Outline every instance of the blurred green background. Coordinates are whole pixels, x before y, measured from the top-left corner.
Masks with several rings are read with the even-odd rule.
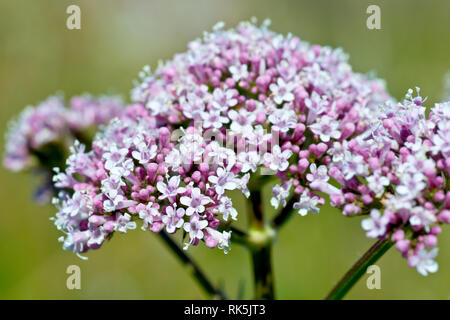
[[[259,0],[187,1],[99,0],[93,1],[31,0],[0,0],[0,132],[4,132],[7,121],[28,104],[34,104],[61,89],[68,96],[85,92],[98,93],[121,93],[127,99],[132,82],[144,64],[149,64],[154,67],[159,59],[169,59],[174,53],[184,51],[187,43],[222,19],[230,27],[253,16],[260,19],[271,18],[273,30],[283,33],[291,32],[312,43],[343,47],[349,54],[354,70],[361,72],[376,70],[379,77],[386,79],[390,93],[400,99],[409,87],[420,86],[423,94],[429,96],[429,105],[439,100],[444,72],[450,69],[450,1],[400,1],[265,1]],[[89,252],[89,261],[82,261],[74,255],[61,249],[57,239],[60,235],[48,219],[56,210],[50,206],[39,207],[31,202],[31,193],[36,181],[26,174],[12,174],[0,168],[1,221],[0,226],[0,299],[71,299],[88,298],[161,299],[206,298],[203,293],[155,235],[139,230],[115,237],[100,250]],[[358,218],[346,218],[330,208],[324,208],[319,215],[303,217],[295,216],[281,232],[274,250],[274,263],[277,297],[284,299],[321,299],[373,241],[366,239]],[[445,228],[440,238],[439,273],[423,278],[393,249],[380,260],[382,290],[367,290],[364,277],[346,298],[359,299],[450,299],[450,228]],[[215,282],[222,283],[230,296],[237,297],[238,287],[243,284],[245,298],[251,298],[252,290],[249,255],[235,244],[228,255],[202,246],[189,250]],[[369,4],[377,4],[381,6],[382,30],[371,31],[366,28],[366,9]],[[80,5],[82,14],[82,30],[66,30],[66,7],[71,4]],[[70,291],[66,287],[66,267],[72,264],[80,265],[82,274],[82,289]],[[241,206],[241,218],[246,214]]]

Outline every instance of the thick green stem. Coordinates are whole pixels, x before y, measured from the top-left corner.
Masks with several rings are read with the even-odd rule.
[[[250,231],[248,237],[249,247],[251,254],[254,278],[254,299],[275,299],[274,286],[274,282],[271,256],[273,236],[273,232],[270,227],[265,225],[262,208],[262,200],[260,191],[252,191],[250,198],[252,209],[250,215]]]
[[[250,196],[251,206],[252,207],[250,213],[249,217],[250,221],[250,227],[255,229],[262,230],[264,227],[264,222],[262,206],[261,191],[257,190],[253,190],[255,191],[252,191]]]
[[[199,267],[171,238],[164,230],[157,234],[159,235],[162,240],[169,248],[174,253],[177,258],[185,267],[189,269],[195,279],[208,295],[214,299],[218,299],[225,300],[226,298],[225,294],[219,289],[215,287]]]
[[[252,258],[254,277],[254,287],[255,299],[266,299],[271,300],[275,298],[274,293],[274,283],[272,267],[271,262],[271,244],[267,245],[251,252]]]
[[[338,300],[342,299],[360,278],[365,274],[368,267],[376,262],[393,244],[388,238],[378,240],[353,266],[343,277],[333,289],[326,297],[325,299],[330,300]]]

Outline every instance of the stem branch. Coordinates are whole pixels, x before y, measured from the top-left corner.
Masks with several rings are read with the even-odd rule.
[[[199,267],[172,239],[165,231],[158,232],[158,234],[164,243],[168,246],[178,259],[183,265],[191,270],[192,274],[195,279],[208,295],[215,299],[225,300],[226,298],[225,294],[219,289],[215,287]]]
[[[289,219],[293,214],[294,210],[293,209],[293,204],[299,200],[297,198],[293,196],[281,210],[273,219],[271,223],[271,226],[276,230],[280,229]]]
[[[376,262],[393,244],[388,238],[378,240],[362,257],[361,257],[343,277],[338,283],[326,297],[325,300],[339,300],[343,298],[354,285],[362,276],[366,271],[368,267]]]

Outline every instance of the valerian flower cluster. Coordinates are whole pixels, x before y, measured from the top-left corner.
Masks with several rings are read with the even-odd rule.
[[[309,44],[292,35],[283,36],[268,29],[268,22],[260,26],[244,21],[235,29],[225,30],[220,22],[212,32],[189,43],[187,51],[160,65],[153,73],[145,66],[131,94],[132,104],[115,113],[102,104],[86,113],[82,101],[72,103],[75,116],[67,117],[67,110],[52,99],[45,103],[53,116],[36,117],[30,122],[31,115],[25,115],[15,131],[25,134],[11,134],[5,164],[12,169],[22,167],[41,145],[65,139],[68,129],[78,141],[71,148],[65,166],[60,166],[53,178],[54,187],[60,191],[54,202],[58,209],[54,223],[65,234],[61,239],[63,247],[79,255],[91,249],[97,249],[117,231],[124,233],[140,224],[143,230],[185,233],[185,248],[202,243],[211,248],[230,249],[230,225],[239,216],[227,191],[238,190],[248,197],[262,175],[275,175],[279,182],[272,187],[271,204],[276,208],[291,205],[301,215],[318,212],[327,199],[347,216],[370,215],[361,223],[369,238],[387,238],[396,243],[396,247],[421,274],[436,271],[436,237],[440,232],[440,224],[450,222],[450,195],[447,184],[450,148],[449,103],[436,104],[427,119],[422,97],[410,91],[402,102],[398,103],[386,92],[383,81],[353,72],[343,50]],[[96,125],[116,117],[98,132],[91,145],[73,133],[90,121],[78,119],[81,109]],[[14,144],[24,146],[16,151]]]
[[[97,127],[108,122],[120,114],[123,107],[122,101],[117,97],[104,96],[94,97],[86,95],[72,97],[68,107],[61,96],[51,96],[36,106],[29,106],[14,120],[10,122],[10,126],[6,136],[6,143],[4,159],[4,166],[12,171],[21,171],[38,165],[38,160],[54,162],[55,152],[60,153],[60,150],[68,149],[67,145],[71,145],[76,139],[80,139],[90,127]]]
[[[337,205],[342,209],[344,215],[350,216],[370,213],[370,217],[362,220],[362,226],[369,238],[391,237],[396,247],[408,261],[409,266],[415,267],[423,275],[437,271],[438,265],[433,259],[437,254],[437,235],[442,231],[439,225],[450,222],[450,193],[448,189],[447,180],[450,173],[450,102],[439,103],[432,107],[428,119],[425,114],[426,109],[422,104],[426,101],[419,94],[419,88],[415,97],[411,88],[401,103],[387,103],[381,108],[376,120],[366,134],[360,135],[349,141],[335,142],[333,146],[333,157],[330,167],[330,173],[341,185],[344,200]]]
[[[291,35],[283,36],[270,31],[264,23],[261,28],[249,23],[242,23],[234,30],[224,30],[220,24],[202,38],[190,43],[188,51],[159,66],[154,74],[146,67],[141,74],[141,81],[132,92],[133,111],[126,116],[114,121],[94,139],[92,151],[86,152],[82,145],[76,146],[68,160],[68,169],[54,177],[57,186],[74,192],[61,194],[58,202],[59,210],[55,223],[65,233],[64,248],[79,253],[98,247],[115,231],[125,232],[136,227],[135,221],[141,221],[143,229],[158,232],[164,229],[170,234],[182,229],[189,237],[185,247],[203,242],[208,246],[229,250],[231,232],[226,230],[229,222],[237,219],[237,212],[225,191],[240,190],[248,197],[249,176],[262,167],[264,172],[278,175],[281,182],[273,188],[272,205],[285,204],[291,188],[297,201],[294,206],[302,213],[317,212],[324,199],[312,191],[340,191],[329,183],[325,167],[331,159],[327,152],[332,142],[345,140],[366,130],[376,107],[389,98],[381,81],[369,79],[352,71],[343,52],[326,47],[312,46]]]
[[[115,96],[103,96],[95,97],[86,94],[72,97],[68,105],[61,96],[52,96],[35,106],[29,106],[15,119],[9,123],[9,129],[6,135],[6,143],[3,163],[6,168],[15,172],[31,170],[43,178],[40,186],[35,192],[35,200],[40,203],[47,203],[52,197],[55,189],[51,182],[53,167],[60,167],[64,165],[65,160],[69,153],[69,148],[77,139],[89,144],[92,140],[92,134],[99,126],[107,123],[112,119],[121,114],[124,107],[122,100]]]

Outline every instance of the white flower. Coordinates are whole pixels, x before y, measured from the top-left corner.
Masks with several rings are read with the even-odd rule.
[[[367,231],[366,235],[370,238],[376,238],[382,236],[386,233],[386,228],[389,222],[389,218],[385,215],[381,215],[380,211],[376,209],[372,209],[371,213],[370,214],[370,218],[369,218],[362,220],[361,224],[363,229]]]
[[[212,97],[213,95],[213,99],[211,104],[214,109],[220,111],[225,111],[229,109],[227,108],[237,105],[238,100],[234,97],[235,94],[233,90],[227,90],[225,91],[219,88],[216,88],[213,92]]]
[[[225,191],[226,190],[233,190],[237,188],[237,185],[235,181],[235,174],[224,169],[225,168],[219,167],[216,172],[216,176],[210,176],[208,177],[208,181],[214,185],[216,193],[221,196]]]
[[[186,191],[187,190],[183,187],[179,187],[180,183],[181,180],[179,175],[175,176],[170,177],[172,178],[165,178],[169,181],[168,182],[167,184],[161,181],[160,180],[157,184],[157,190],[162,194],[157,198],[160,200],[167,199],[171,202],[175,201],[177,195]]]
[[[333,146],[328,150],[328,154],[333,155],[333,161],[334,163],[338,163],[342,162],[345,158],[345,151],[348,150],[348,144],[347,140],[344,140],[342,143],[338,141],[333,142]]]
[[[88,230],[84,230],[86,231],[79,231],[71,233],[68,233],[66,238],[62,237],[61,236],[58,240],[62,242],[63,242],[63,249],[66,250],[70,250],[77,254],[81,258],[85,260],[88,259],[79,255],[79,253],[84,251],[85,249],[85,245],[88,243],[91,232]]]
[[[220,203],[216,209],[217,212],[222,215],[224,221],[228,221],[228,219],[231,215],[232,220],[237,220],[237,216],[238,214],[237,210],[233,207],[232,200],[226,196],[222,196],[220,199]]]
[[[436,222],[437,218],[433,212],[422,207],[418,206],[419,207],[414,207],[411,211],[411,215],[409,219],[410,224],[413,226],[423,226],[427,232],[429,229],[429,225],[435,222]]]
[[[340,139],[341,133],[338,129],[339,125],[338,121],[334,120],[328,116],[322,116],[319,121],[314,123],[309,126],[312,132],[315,134],[319,135],[321,140],[324,142],[326,142],[330,141],[330,138],[336,139]]]
[[[228,116],[232,121],[230,128],[234,133],[241,133],[248,136],[249,132],[253,131],[252,125],[253,123],[256,119],[256,115],[253,113],[248,112],[247,110],[242,108],[237,111],[235,110],[231,110],[228,112]]]
[[[116,144],[112,144],[110,147],[108,152],[104,153],[103,157],[105,161],[105,169],[110,170],[114,167],[121,163],[125,158],[129,151],[127,148],[123,148],[119,149],[117,148]]]
[[[225,255],[229,252],[230,248],[231,231],[228,232],[224,231],[222,233],[216,230],[209,227],[206,228],[206,229],[208,233],[217,243],[217,247],[220,249],[224,250]]]
[[[216,111],[212,110],[207,112],[202,112],[201,115],[203,122],[203,128],[209,128],[214,127],[212,128],[220,129],[223,125],[224,124],[229,122],[228,118],[221,115],[220,111]]]
[[[71,199],[69,199],[63,209],[64,213],[69,216],[73,219],[80,221],[87,219],[93,210],[92,205],[92,201],[91,197],[81,193],[80,191],[76,191]]]
[[[171,101],[171,97],[164,91],[161,90],[157,95],[152,95],[150,100],[147,102],[146,107],[150,110],[151,110],[153,115],[157,115],[162,113],[166,113],[169,109]]]
[[[202,230],[206,228],[208,225],[208,221],[206,220],[200,220],[199,216],[197,215],[192,215],[189,222],[185,222],[183,226],[184,230],[189,233],[190,239],[191,239],[191,243],[196,239],[203,239],[204,235],[203,231]]]
[[[275,103],[280,104],[284,101],[285,101],[289,102],[294,100],[294,95],[292,92],[294,89],[296,85],[294,82],[290,82],[286,83],[281,77],[277,79],[277,84],[273,83],[269,86],[269,88],[274,96],[274,99]]]
[[[432,150],[435,154],[441,151],[444,155],[448,156],[450,152],[450,121],[442,121],[438,123],[438,127],[439,129],[437,133],[433,136],[433,141],[434,145]]]
[[[174,149],[168,153],[164,161],[170,168],[171,166],[172,170],[177,170],[180,166],[182,163],[183,159],[179,150],[178,149]]]
[[[122,177],[126,177],[130,175],[134,168],[134,163],[132,159],[127,159],[111,169],[110,171],[111,175],[114,175]]]
[[[344,159],[342,171],[343,175],[346,180],[350,180],[352,178],[356,175],[358,175],[365,176],[368,172],[367,164],[365,164],[364,159],[361,155],[356,154],[356,155],[349,152],[350,151],[345,151],[344,154],[345,159]]]
[[[131,230],[136,229],[136,222],[131,222],[131,216],[127,213],[126,213],[123,215],[119,213],[118,213],[116,217],[116,221],[115,230],[126,234],[127,230]]]
[[[204,149],[200,143],[194,142],[187,142],[180,145],[180,149],[181,163],[185,165],[188,165],[194,162],[196,163],[202,159],[202,156],[204,152]]]
[[[173,206],[175,207],[169,206],[166,209],[166,215],[162,215],[162,222],[166,225],[166,229],[168,233],[173,233],[178,229],[182,227],[184,223],[183,217],[185,214],[185,209],[181,208],[176,209],[176,205]]]
[[[302,216],[304,216],[309,212],[316,214],[320,212],[320,209],[316,206],[319,202],[319,198],[316,196],[310,197],[306,191],[304,191],[301,196],[299,202],[294,203],[293,208],[295,209],[299,209],[298,213]]]
[[[141,210],[139,213],[139,218],[143,220],[142,230],[147,230],[149,226],[155,222],[155,221],[159,221],[161,220],[160,216],[161,216],[160,212],[155,208],[153,207],[153,203],[149,202],[146,207],[145,210]]]
[[[436,165],[434,160],[429,158],[428,157],[425,152],[418,150],[419,151],[414,151],[414,154],[412,154],[408,155],[407,160],[405,164],[411,171],[412,172],[419,171],[417,172],[435,171],[436,169]]]
[[[270,116],[269,114],[268,120],[273,124],[272,127],[273,130],[277,130],[284,133],[288,132],[290,128],[295,128],[295,127],[297,123],[296,121],[297,117],[296,113],[291,109],[288,109],[285,108],[281,109],[276,109]]]
[[[245,152],[246,151],[239,153],[237,157],[238,161],[242,164],[242,167],[241,172],[245,173],[249,171],[255,172],[260,162],[260,157],[257,151],[251,151]]]
[[[186,117],[190,119],[198,120],[200,119],[201,111],[202,113],[205,109],[205,102],[199,97],[194,93],[190,92],[189,92],[185,98],[185,96],[181,96],[180,100],[180,104],[182,108],[183,112],[183,113]]]
[[[132,157],[137,160],[138,160],[140,164],[145,164],[147,163],[156,156],[157,152],[157,146],[153,144],[149,147],[145,142],[140,142],[137,146],[137,150],[136,150],[132,152]]]
[[[210,151],[208,155],[211,159],[213,164],[220,166],[223,165],[224,167],[226,162],[226,168],[231,168],[236,162],[236,155],[234,151],[228,148],[223,147],[218,143],[216,141],[212,141],[209,145]]]
[[[88,230],[90,231],[89,235],[90,235],[89,239],[87,243],[88,246],[99,245],[100,245],[104,242],[106,233],[103,228],[104,227],[100,227],[93,230]]]
[[[314,163],[312,163],[309,168],[310,169],[310,173],[305,176],[310,183],[311,188],[316,190],[320,190],[324,189],[324,186],[328,184],[329,177],[327,173],[327,169],[325,165],[320,165],[317,169],[317,165]]]
[[[238,184],[237,189],[241,191],[247,198],[250,196],[250,192],[247,186],[250,178],[250,174],[248,173],[247,173],[241,178],[236,178],[235,181]]]
[[[434,259],[438,253],[438,248],[434,248],[428,252],[426,249],[419,250],[416,255],[414,255],[409,258],[409,262],[412,267],[416,267],[418,272],[422,275],[426,276],[430,273],[434,273],[438,271],[438,263]]]
[[[200,189],[198,188],[193,188],[190,196],[182,196],[180,199],[180,203],[188,207],[186,211],[186,215],[189,216],[193,215],[195,213],[199,214],[204,212],[205,210],[205,205],[213,201],[208,197],[202,194]]]
[[[122,195],[117,195],[116,197],[112,199],[108,199],[103,202],[103,207],[106,212],[111,212],[122,209],[126,208],[135,204],[136,204],[136,202],[132,200],[128,200]]]
[[[414,173],[407,173],[402,174],[400,180],[400,184],[396,188],[396,193],[401,196],[410,199],[414,198],[426,187],[426,183],[424,181],[425,178],[424,175],[418,172]]]
[[[283,208],[286,206],[286,199],[289,197],[290,193],[290,189],[292,185],[292,180],[289,181],[282,185],[278,184],[272,187],[272,192],[273,198],[272,196],[270,203],[276,210],[279,206],[281,202]]]
[[[297,72],[297,68],[296,66],[291,64],[286,60],[283,60],[278,64],[277,69],[279,73],[284,79],[288,80],[293,79]]]
[[[280,146],[276,145],[272,147],[271,153],[266,153],[264,156],[264,160],[268,165],[269,163],[269,168],[274,171],[284,171],[288,168],[289,164],[288,160],[293,153],[291,150],[287,149],[282,152]]]
[[[248,68],[246,64],[242,64],[240,65],[236,65],[229,67],[229,70],[232,75],[233,79],[236,81],[238,81],[242,79],[247,79],[249,74],[248,73]]]
[[[310,98],[305,99],[305,104],[308,109],[307,123],[309,124],[314,122],[318,116],[326,111],[329,104],[329,103],[325,96],[321,97],[316,91],[313,91]]]
[[[380,171],[376,171],[373,175],[367,177],[368,187],[374,192],[377,197],[380,197],[383,193],[385,191],[385,187],[389,185],[390,181],[387,177],[383,176],[382,176]]]
[[[109,198],[114,198],[119,194],[123,195],[123,191],[122,191],[121,187],[126,185],[125,183],[120,176],[115,175],[111,175],[111,176],[106,178],[102,180],[101,185],[102,183],[102,189],[101,187],[102,192],[106,194]]]

